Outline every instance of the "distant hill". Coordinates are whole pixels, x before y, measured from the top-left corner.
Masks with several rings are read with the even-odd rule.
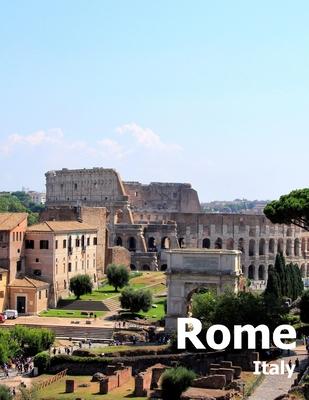
[[[216,201],[201,203],[202,210],[205,212],[214,213],[233,213],[254,214],[263,214],[263,210],[264,208],[270,200],[254,200],[240,199],[236,199],[232,201]]]
[[[20,191],[15,192],[0,192],[0,212],[26,212],[29,214],[28,219],[28,224],[31,225],[37,223],[39,218],[39,213],[44,207],[43,205],[39,205],[32,202],[31,197],[27,193]]]

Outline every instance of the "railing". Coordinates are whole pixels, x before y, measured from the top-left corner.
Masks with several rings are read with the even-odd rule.
[[[58,381],[63,378],[67,375],[67,369],[64,370],[49,378],[35,385],[35,387],[39,390],[40,390],[47,387],[48,386]]]

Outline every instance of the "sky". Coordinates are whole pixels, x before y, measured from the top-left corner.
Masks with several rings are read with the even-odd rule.
[[[0,11],[0,190],[17,190],[24,186],[36,190],[45,190],[45,172],[53,169],[103,167],[116,169],[123,179],[144,182],[189,182],[197,190],[201,201],[241,199],[273,199],[294,189],[308,186],[309,134],[309,3],[305,1],[209,1],[185,1],[85,0],[1,1]]]

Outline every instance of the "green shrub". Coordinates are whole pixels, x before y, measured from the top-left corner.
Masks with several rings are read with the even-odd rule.
[[[9,387],[5,385],[0,385],[0,400],[11,400],[13,398]]]
[[[151,307],[153,299],[152,298],[152,294],[150,290],[139,290],[141,289],[136,290],[130,287],[123,289],[120,298],[121,308],[129,310],[133,313],[136,313],[142,310],[142,311],[147,312]]]
[[[129,273],[127,268],[123,265],[110,264],[107,268],[107,279],[109,284],[114,287],[116,292],[118,291],[118,288],[122,288],[127,285],[128,285],[129,279]]]
[[[196,376],[194,372],[187,369],[183,367],[178,367],[171,369],[167,370],[162,376],[162,398],[165,400],[169,400],[171,399],[176,400],[180,399],[181,394],[191,385]]]
[[[35,356],[33,360],[34,364],[34,366],[38,368],[39,375],[40,374],[41,374],[47,371],[49,371],[48,370],[50,366],[50,355],[46,352],[42,352],[35,355]]]

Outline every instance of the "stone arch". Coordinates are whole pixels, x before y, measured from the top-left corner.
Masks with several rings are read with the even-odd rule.
[[[145,271],[150,271],[150,268],[148,264],[144,264],[142,267],[142,270]]]
[[[202,242],[202,248],[210,249],[211,243],[209,238],[204,238]]]
[[[275,240],[272,238],[270,238],[269,241],[269,252],[270,254],[274,254],[275,250]]]
[[[131,251],[136,251],[136,239],[133,237],[129,237],[128,242],[128,250]]]
[[[162,264],[160,268],[161,271],[166,271],[167,269],[167,264]]]
[[[301,240],[301,251],[303,255],[306,251],[306,240],[307,239],[303,238]]]
[[[170,238],[168,237],[163,237],[161,241],[161,248],[164,249],[169,249],[170,247]]]
[[[249,256],[254,256],[256,251],[255,248],[255,241],[254,239],[250,239],[249,242]]]
[[[243,238],[239,238],[238,243],[238,250],[242,252],[244,255],[245,253],[245,248],[244,244],[245,246],[244,240]]]
[[[226,249],[229,250],[233,250],[234,248],[234,242],[233,238],[229,238],[228,240],[227,238],[226,245]]]
[[[195,294],[197,294],[209,291],[209,289],[206,284],[201,284],[189,291],[186,295],[186,301],[187,311],[187,315],[192,316],[191,309],[192,311],[192,299]]]
[[[300,242],[299,238],[296,238],[294,241],[294,254],[295,256],[299,256],[300,254]]]
[[[185,248],[185,241],[183,237],[181,237],[178,239],[179,247],[181,248]]]
[[[156,245],[156,241],[154,237],[149,237],[148,240],[148,251],[153,252],[153,251],[157,251]]]
[[[215,249],[222,249],[222,238],[218,237],[215,242]]]
[[[123,242],[121,237],[119,236],[117,236],[115,240],[115,245],[118,246],[123,246]]]
[[[130,264],[130,267],[131,271],[135,271],[136,270],[136,266],[134,264]]]
[[[292,239],[287,239],[286,242],[286,256],[291,256],[292,254]]]
[[[277,244],[277,252],[281,254],[282,252],[283,254],[284,247],[284,243],[282,238],[279,238]]]
[[[290,227],[288,227],[286,232],[286,236],[292,236],[292,228]]]
[[[252,263],[250,266],[249,264],[248,273],[248,278],[252,280],[256,279],[255,278],[255,267]]]
[[[265,239],[263,238],[262,237],[259,241],[259,255],[265,255]]]
[[[261,280],[265,280],[266,276],[265,275],[265,266],[263,265],[259,265],[258,274],[258,279]]]

